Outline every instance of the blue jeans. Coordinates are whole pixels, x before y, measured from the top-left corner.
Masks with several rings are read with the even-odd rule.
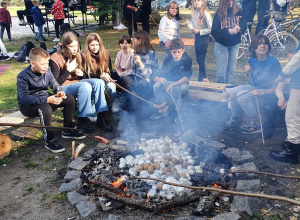
[[[231,88],[227,89],[229,93],[231,101],[230,101],[232,117],[237,118],[241,117],[243,111],[248,117],[249,121],[256,121],[259,119],[258,114],[255,97],[251,92],[245,93],[253,88],[249,85],[240,85],[233,88]]]
[[[219,83],[229,83],[232,81],[237,62],[238,52],[239,46],[238,44],[234,46],[229,47],[223,46],[223,45],[216,42],[215,43],[214,52],[216,61],[217,69],[217,73],[216,82]]]
[[[71,95],[75,98],[77,98],[77,116],[80,117],[95,117],[97,113],[108,110],[107,103],[106,103],[104,91],[105,87],[103,80],[97,79],[84,79],[79,82],[72,84],[62,86],[62,90],[67,94]]]
[[[38,40],[40,36],[42,39],[42,40],[46,40],[45,39],[43,35],[43,25],[39,26],[38,27],[38,32],[36,37],[35,40]]]

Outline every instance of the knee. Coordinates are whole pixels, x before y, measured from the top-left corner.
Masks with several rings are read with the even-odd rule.
[[[52,113],[52,109],[50,105],[48,104],[42,104],[41,106],[40,104],[39,111],[39,115],[42,114],[44,118],[45,117],[49,117],[50,116],[51,118]]]
[[[179,88],[179,90],[180,94],[184,94],[188,92],[189,90],[189,84],[181,84]]]
[[[161,88],[162,86],[162,85],[160,82],[156,82],[153,86],[153,91],[155,92]]]
[[[79,94],[84,93],[88,94],[89,95],[91,94],[92,90],[92,86],[87,82],[83,82],[81,86],[79,87],[78,92],[78,97],[79,95]]]

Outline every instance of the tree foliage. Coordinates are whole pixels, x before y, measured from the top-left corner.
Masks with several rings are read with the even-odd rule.
[[[118,5],[119,1],[115,0],[103,0],[99,1],[93,1],[92,3],[94,7],[94,14],[93,14],[95,17],[106,18],[106,19],[111,16],[113,17],[116,13],[118,9]]]

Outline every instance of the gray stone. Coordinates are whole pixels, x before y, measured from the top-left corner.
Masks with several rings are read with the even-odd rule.
[[[105,219],[110,220],[122,220],[122,218],[123,217],[119,216],[113,214],[109,214],[109,216]]]
[[[107,149],[109,146],[103,143],[98,143],[96,147],[97,149],[102,150]]]
[[[117,140],[116,143],[116,145],[120,145],[125,146],[129,144],[129,142],[121,140]]]
[[[78,211],[82,217],[86,217],[96,212],[97,210],[97,208],[95,204],[90,202],[84,201],[78,203],[77,202],[76,207]]]
[[[213,220],[238,220],[240,219],[240,215],[239,217],[238,213],[234,212],[226,212],[228,213],[223,213],[216,216],[210,219]]]
[[[91,156],[95,151],[95,149],[92,149],[88,150],[88,151],[84,153],[83,157],[86,158],[90,158]]]
[[[120,145],[112,145],[109,147],[113,150],[121,151],[125,151],[125,147]]]
[[[196,132],[193,130],[189,129],[185,131],[184,130],[184,134],[183,132],[178,139],[182,142],[186,142],[187,143],[194,137]]]
[[[82,171],[76,170],[70,170],[72,171],[68,171],[65,176],[64,179],[73,180],[79,178],[80,178],[81,172]]]
[[[259,212],[261,208],[261,203],[260,199],[251,197],[235,196],[234,197],[233,202],[231,206],[231,211],[235,212],[238,211],[244,211],[251,215],[256,212]],[[261,183],[259,179],[254,179],[256,180],[242,180],[238,181],[236,189],[236,191],[245,192],[259,193],[261,189]]]
[[[196,216],[187,216],[183,217],[178,217],[173,220],[207,220],[207,218],[204,218]]]
[[[86,201],[91,197],[89,196],[84,196],[74,191],[72,192],[67,193],[67,197],[71,205],[73,206],[78,203],[82,201]]]
[[[208,141],[210,142],[206,142],[206,145],[216,150],[220,150],[226,147],[225,145],[219,142],[215,141]]]
[[[152,138],[156,138],[157,136],[157,132],[151,132],[147,133],[141,133],[141,138],[149,139]]]
[[[69,168],[77,170],[81,170],[89,164],[89,161],[84,161],[82,157],[79,157],[77,158],[68,165]]]
[[[249,162],[251,162],[255,159],[254,158],[249,151],[240,151],[236,148],[229,148],[223,151],[222,150],[222,154],[232,161],[235,164],[241,164]]]
[[[82,182],[83,181],[79,178],[76,179],[71,181],[72,182],[66,183],[62,183],[61,187],[59,189],[60,194],[62,192],[71,191],[75,191],[81,188]]]
[[[240,165],[235,166],[236,169],[239,170],[255,171],[259,171],[258,170],[256,166],[253,162],[250,162]],[[242,176],[251,177],[255,177],[258,175],[254,173],[236,173],[236,176]]]

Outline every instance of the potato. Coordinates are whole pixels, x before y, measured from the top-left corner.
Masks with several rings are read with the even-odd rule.
[[[165,155],[164,158],[164,160],[169,160],[169,161],[173,158],[169,155]]]
[[[172,176],[172,173],[171,172],[167,172],[166,175],[167,176]]]
[[[179,179],[180,176],[178,172],[176,170],[173,174],[173,175],[175,179]]]
[[[188,162],[184,162],[182,166],[184,167],[182,168],[186,168],[190,165],[189,164]]]
[[[181,164],[185,163],[183,162],[185,161],[181,158],[177,161]]]
[[[179,162],[177,158],[173,157],[172,159],[172,163],[175,165],[177,165]]]
[[[143,170],[144,166],[142,165],[138,165],[135,170],[135,171],[139,173]]]
[[[154,157],[152,156],[150,156],[149,159],[153,164],[154,161]]]
[[[174,167],[172,167],[171,170],[172,173],[176,172],[178,170]]]
[[[148,173],[153,174],[154,172],[154,168],[151,164],[148,168]]]
[[[169,170],[167,167],[163,169],[163,173],[166,174]]]
[[[156,162],[153,164],[154,169],[159,170],[160,168],[160,164]]]
[[[186,174],[185,173],[181,173],[180,176],[182,178],[187,178]]]
[[[163,187],[162,183],[159,182],[157,185],[157,190],[162,190],[162,185]]]
[[[150,165],[149,163],[145,163],[143,166],[144,171],[145,170],[149,170],[148,169]]]
[[[165,167],[166,166],[170,165],[169,164],[169,160],[164,160]]]

